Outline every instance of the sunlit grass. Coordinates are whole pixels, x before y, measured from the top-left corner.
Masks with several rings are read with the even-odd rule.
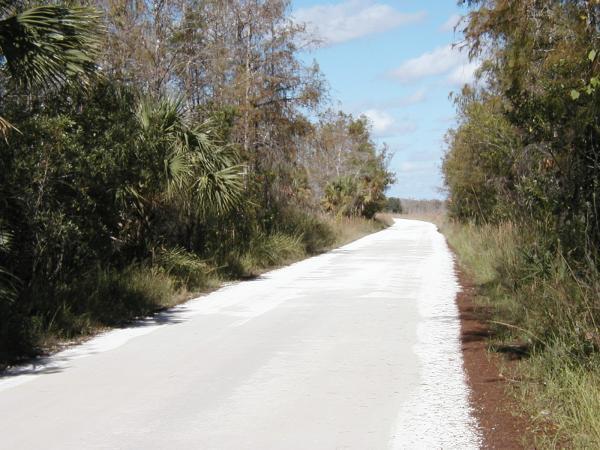
[[[460,266],[477,286],[477,301],[490,315],[490,325],[495,334],[491,346],[514,343],[528,347],[531,354],[519,363],[512,377],[511,391],[523,406],[523,413],[529,415],[539,431],[532,436],[529,444],[537,448],[600,448],[600,337],[597,325],[600,287],[600,281],[593,261],[573,269],[561,254],[539,253],[533,231],[507,223],[496,225],[461,224],[447,220],[437,222],[456,253]]]

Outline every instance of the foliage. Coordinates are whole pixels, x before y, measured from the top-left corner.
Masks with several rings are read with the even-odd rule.
[[[363,216],[367,218],[372,218],[376,212],[380,211],[385,208],[386,200],[382,189],[377,181],[367,175],[362,178],[357,179],[354,177],[348,176],[340,177],[327,184],[324,197],[322,201],[323,206],[326,211],[345,216]]]
[[[599,65],[595,52],[600,42],[598,30],[599,10],[593,3],[576,1],[539,3],[534,1],[514,2],[500,0],[473,2],[478,7],[470,12],[465,32],[472,55],[483,58],[482,82],[476,90],[466,89],[456,98],[461,119],[458,129],[448,134],[449,151],[443,167],[451,198],[449,209],[458,218],[476,218],[480,221],[495,221],[510,218],[514,220],[534,220],[544,224],[571,250],[576,251],[586,239],[597,245],[600,239],[597,205],[600,167],[598,163],[599,111],[598,91],[586,85],[597,76]],[[570,95],[573,89],[584,94]]]
[[[171,249],[161,248],[154,252],[155,256],[153,262],[154,265],[161,268],[168,275],[176,279],[179,286],[183,286],[187,288],[194,289],[205,287],[209,284],[209,277],[213,269],[195,253],[188,251],[181,247],[176,247]]]
[[[511,376],[513,392],[521,397],[521,404],[538,429],[546,431],[533,437],[538,442],[526,444],[538,448],[563,447],[566,441],[574,448],[596,448],[600,442],[600,430],[597,413],[600,403],[595,387],[600,379],[599,366],[600,334],[598,334],[600,284],[595,262],[591,260],[577,264],[568,261],[561,252],[550,253],[539,242],[539,231],[534,227],[527,228],[509,223],[478,225],[471,223],[445,222],[441,228],[458,256],[460,265],[476,284],[477,301],[485,309],[492,331],[492,348],[524,352],[530,356],[522,361]]]
[[[13,83],[24,88],[38,88],[55,87],[75,78],[83,82],[97,71],[95,59],[99,53],[99,41],[100,25],[98,12],[88,8],[51,5],[38,6],[22,10],[16,7],[19,2],[4,1],[0,3],[0,55]],[[0,116],[0,132],[5,136],[12,125]]]
[[[511,211],[510,203],[515,200],[514,189],[518,174],[513,173],[519,157],[517,153],[521,145],[519,133],[501,113],[500,102],[497,98],[491,97],[480,99],[466,86],[462,94],[461,103],[460,124],[457,130],[450,131],[446,138],[450,150],[445,157],[443,167],[446,182],[450,189],[450,197],[448,201],[449,212],[456,217],[474,219],[480,222],[497,221],[507,217]]]
[[[321,118],[317,132],[317,152],[315,160],[318,164],[314,167],[310,167],[311,183],[315,192],[322,192],[321,204],[325,211],[344,216],[363,216],[371,219],[375,213],[382,210],[386,205],[385,190],[394,180],[393,176],[387,169],[389,157],[386,148],[377,149],[370,136],[368,120],[364,117],[355,119],[350,115],[340,112],[336,114],[329,112]]]
[[[257,234],[250,243],[247,251],[240,256],[240,261],[243,272],[242,276],[253,276],[257,275],[263,270],[269,267],[281,265],[297,260],[305,255],[302,243],[301,237],[277,232],[268,235],[262,234]]]
[[[86,329],[74,329],[73,324],[86,327],[90,330],[99,325],[103,326],[120,325],[136,317],[142,317],[162,308],[170,306],[177,291],[176,280],[159,268],[151,268],[141,265],[132,265],[120,270],[96,268],[91,270],[80,279],[62,289],[61,293],[66,300],[60,305],[54,316],[54,321],[48,321],[46,326],[58,336],[66,332],[70,333],[67,337],[75,336]],[[81,299],[81,292],[86,292],[86,299]]]
[[[15,300],[17,289],[18,279],[8,271],[4,267],[0,266],[0,305],[11,303]],[[0,258],[4,257],[9,253],[13,236],[9,231],[0,228]]]
[[[477,86],[464,88],[455,98],[459,116],[458,127],[447,134],[448,151],[444,160],[443,171],[449,194],[448,209],[451,215],[465,223],[451,240],[465,264],[479,279],[481,296],[489,302],[499,335],[508,340],[526,344],[531,357],[522,363],[515,377],[524,377],[516,387],[527,396],[527,403],[546,410],[546,414],[533,414],[541,423],[550,421],[556,431],[556,441],[544,441],[535,447],[556,446],[566,440],[577,448],[596,448],[600,442],[599,423],[592,411],[599,410],[598,398],[584,393],[600,374],[598,328],[600,322],[599,279],[600,211],[597,204],[600,191],[600,92],[597,88],[600,65],[597,54],[600,43],[600,9],[595,1],[480,0],[463,2],[472,6],[465,22],[466,43],[472,56],[483,60]]]
[[[404,215],[405,214],[420,216],[431,217],[440,215],[441,216],[445,215],[447,211],[447,201],[435,199],[421,200],[406,198],[400,198]]]
[[[0,179],[3,195],[2,216],[6,217],[4,226],[15,235],[5,261],[7,270],[23,281],[23,288],[12,310],[17,316],[35,315],[49,320],[65,303],[59,293],[82,272],[100,265],[122,267],[136,260],[149,259],[155,246],[172,245],[176,252],[178,242],[189,245],[194,227],[203,217],[198,206],[208,200],[213,207],[201,210],[203,214],[227,212],[236,202],[241,192],[241,176],[232,151],[222,150],[202,130],[187,128],[182,112],[166,101],[160,103],[163,109],[151,110],[145,123],[140,120],[137,94],[129,88],[105,81],[86,92],[67,90],[65,101],[39,105],[25,113],[9,110],[22,132],[0,146],[0,155],[6,171]],[[200,273],[184,275],[181,267],[171,268],[181,284],[192,287],[205,284]],[[186,163],[183,169],[174,167],[174,154]],[[228,201],[216,202],[213,198],[226,195],[230,196]],[[201,176],[213,180],[198,186]],[[44,298],[37,298],[40,290],[47,292]],[[223,175],[231,178],[222,183]],[[183,174],[175,169],[189,171]]]
[[[70,338],[147,314],[185,298],[189,291],[211,287],[219,277],[253,276],[266,269],[332,248],[341,236],[350,238],[373,230],[374,222],[350,217],[346,222],[325,217],[320,205],[328,182],[347,177],[355,186],[349,214],[370,217],[385,205],[384,191],[393,180],[387,169],[387,151],[374,145],[366,119],[330,112],[314,120],[326,86],[317,66],[303,64],[297,49],[311,40],[302,26],[290,20],[288,0],[249,2],[196,1],[131,3],[117,0],[95,3],[97,10],[54,4],[26,9],[27,2],[0,2],[0,49],[9,76],[0,77],[2,98],[0,115],[21,131],[6,134],[0,148],[0,360],[36,353],[52,339]]]
[[[385,209],[389,212],[396,214],[400,214],[404,211],[403,210],[401,199],[400,199],[396,197],[388,197]]]
[[[303,245],[305,253],[309,255],[317,254],[326,250],[332,247],[336,240],[336,234],[334,230],[328,222],[326,217],[319,216],[296,208],[289,208],[279,214],[280,219],[277,224],[277,229],[282,232],[294,236],[299,236]]]

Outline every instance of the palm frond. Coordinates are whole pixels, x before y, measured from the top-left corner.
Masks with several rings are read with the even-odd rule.
[[[209,122],[198,126],[188,126],[183,99],[167,98],[158,99],[146,98],[141,101],[137,111],[138,121],[142,131],[141,142],[146,148],[155,150],[155,155],[162,155],[166,185],[165,193],[166,199],[177,203],[179,209],[189,215],[205,216],[209,214],[222,214],[230,210],[240,201],[243,188],[243,173],[236,154],[231,146],[217,145]]]
[[[184,114],[183,109],[184,103],[182,99],[178,98],[162,98],[157,100],[150,97],[146,97],[141,100],[138,106],[137,117],[143,131],[146,135],[153,136],[159,135],[163,137],[171,137],[176,133],[181,131],[183,127],[183,118]]]
[[[12,130],[19,132],[20,132],[17,128],[4,118],[0,115],[0,135],[6,138],[9,132]]]
[[[9,303],[14,302],[17,296],[20,280],[4,267],[0,266],[0,302]],[[0,227],[0,254],[8,252],[11,246],[13,235],[10,231]]]
[[[25,87],[46,87],[60,85],[69,79],[75,77],[83,81],[97,70],[95,62],[100,50],[100,37],[101,30],[99,13],[92,9],[80,7],[70,8],[59,6],[38,6],[0,20],[0,50],[13,80]]]
[[[165,161],[165,175],[168,182],[168,189],[170,194],[174,190],[182,188],[191,175],[192,171],[192,165],[188,157],[184,152],[176,151],[171,154]]]
[[[199,215],[214,214],[218,215],[229,211],[237,205],[241,199],[243,188],[243,171],[241,165],[223,167],[220,171],[206,172],[198,176],[193,186],[192,192],[197,211]]]

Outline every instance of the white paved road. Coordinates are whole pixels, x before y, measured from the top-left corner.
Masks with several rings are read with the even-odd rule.
[[[454,275],[452,257],[443,239],[432,224],[416,221],[399,220],[392,227],[334,251],[270,273],[257,280],[231,285],[128,329],[112,331],[31,367],[23,367],[0,379],[0,449],[294,449],[477,448],[481,440],[468,406],[468,392],[463,374],[455,296],[458,289]]]

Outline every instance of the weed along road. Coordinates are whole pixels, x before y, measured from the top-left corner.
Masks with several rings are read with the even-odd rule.
[[[458,290],[451,256],[444,239],[432,224],[398,219],[394,226],[336,250],[269,273],[255,280],[233,284],[125,329],[114,330],[33,365],[16,368],[0,379],[0,448],[7,449],[293,449],[479,448],[481,438],[471,415],[459,341],[459,323],[455,297]]]

